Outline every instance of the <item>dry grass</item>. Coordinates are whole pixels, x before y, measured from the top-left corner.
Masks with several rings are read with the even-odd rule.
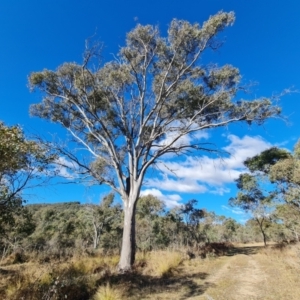
[[[104,256],[99,254],[92,256],[76,256],[64,261],[54,261],[39,263],[36,259],[34,262],[19,264],[8,265],[1,267],[0,273],[5,275],[0,278],[0,299],[14,300],[15,299],[33,299],[31,300],[44,299],[50,300],[59,299],[71,299],[75,300],[94,299],[119,299],[154,299],[164,299],[177,298],[178,294],[193,294],[199,292],[202,287],[198,288],[196,282],[194,286],[190,284],[194,277],[198,277],[194,281],[202,282],[207,275],[200,270],[205,266],[204,261],[207,261],[211,269],[212,263],[216,260],[184,260],[183,252],[165,251],[156,251],[148,253],[137,253],[135,267],[133,272],[124,276],[116,274],[116,267],[119,260],[119,256]]]
[[[299,275],[300,271],[300,244],[296,245],[289,245],[285,247],[269,247],[266,249],[261,250],[257,257],[257,261],[258,260],[264,272],[268,274],[268,278],[267,283],[265,287],[266,293],[265,299],[281,299],[298,300],[300,293],[300,279]]]
[[[82,275],[84,275],[101,271],[115,269],[119,261],[119,256],[107,256],[99,255],[101,256],[91,257],[77,257],[73,258],[70,260],[72,268],[73,268],[75,272],[77,272]]]
[[[97,290],[96,294],[94,295],[93,300],[120,300],[124,299],[124,297],[122,292],[120,289],[111,287],[109,283],[108,283],[104,286],[100,286]]]
[[[0,299],[34,299],[49,299],[70,299],[77,300],[89,299],[89,295],[92,295],[97,289],[98,283],[101,279],[111,275],[115,271],[119,258],[116,256],[109,256],[105,257],[101,255],[95,256],[74,257],[64,262],[53,262],[40,264],[36,262],[17,264],[1,267],[0,274],[4,275],[0,280]]]
[[[257,299],[283,299],[299,299],[300,291],[300,279],[298,275],[300,270],[300,245],[296,245],[284,247],[271,247],[265,248],[258,245],[243,245],[230,252],[230,256],[212,257],[208,256],[205,260],[197,256],[193,259],[184,259],[182,252],[158,251],[137,254],[135,267],[132,273],[121,275],[117,274],[116,269],[119,256],[104,256],[100,254],[92,256],[77,256],[63,262],[52,262],[40,264],[35,262],[2,266],[0,270],[0,299],[12,300],[27,299],[38,300],[45,299],[49,300],[60,299],[82,300],[89,299],[95,300],[120,299],[129,299],[133,300],[146,299],[234,299]]]
[[[164,277],[172,275],[172,274],[178,267],[182,262],[183,261],[183,257],[182,253],[178,252],[156,251],[152,252],[151,252],[149,256],[146,260],[147,267],[144,272],[144,274],[160,277]]]

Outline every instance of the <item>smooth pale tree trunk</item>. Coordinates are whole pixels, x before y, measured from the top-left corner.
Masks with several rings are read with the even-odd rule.
[[[99,245],[100,237],[102,231],[103,225],[98,227],[97,226],[95,222],[93,222],[94,231],[93,244],[94,249],[97,249],[98,245]]]
[[[135,221],[136,205],[136,201],[128,201],[128,204],[125,206],[124,204],[124,223],[122,243],[120,262],[119,263],[118,268],[120,272],[125,272],[130,270],[134,262],[135,258],[136,245],[135,236]]]
[[[99,238],[97,226],[96,227],[95,223],[93,223],[94,231],[93,243],[94,242],[93,248],[96,249],[98,245],[100,237]]]

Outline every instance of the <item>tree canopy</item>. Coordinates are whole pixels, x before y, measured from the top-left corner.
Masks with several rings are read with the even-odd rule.
[[[1,156],[0,165],[0,208],[15,201],[19,202],[23,190],[29,186],[33,179],[37,179],[43,177],[42,171],[43,172],[55,158],[54,154],[49,155],[46,149],[36,141],[26,139],[26,138],[22,130],[19,126],[5,126],[4,123],[0,122],[0,158]]]
[[[275,147],[270,148],[251,158],[248,158],[244,163],[250,172],[241,174],[237,180],[237,186],[239,189],[237,196],[230,199],[229,201],[231,205],[238,206],[244,210],[252,213],[252,217],[256,220],[259,225],[266,243],[265,227],[270,216],[281,221],[284,220],[287,228],[295,233],[297,241],[298,239],[298,233],[296,229],[298,223],[294,220],[299,217],[300,207],[300,168],[298,152],[299,152],[299,142],[295,144],[294,153],[291,153],[286,150]],[[287,220],[287,215],[290,215],[291,219]]]
[[[171,22],[166,37],[162,37],[158,27],[149,25],[143,26],[139,24],[127,34],[126,44],[112,61],[102,64],[97,46],[88,48],[84,54],[82,64],[66,63],[58,67],[56,71],[46,70],[31,73],[29,79],[31,90],[38,89],[43,93],[42,103],[32,105],[30,114],[58,123],[65,127],[77,142],[90,152],[92,158],[87,162],[79,161],[78,157],[69,151],[60,151],[79,164],[83,171],[92,176],[100,183],[104,183],[120,194],[124,203],[125,221],[123,243],[132,247],[123,246],[128,250],[121,254],[121,269],[128,269],[134,258],[134,224],[135,208],[146,171],[168,153],[185,154],[192,150],[212,151],[211,145],[192,138],[194,133],[203,130],[212,129],[240,121],[261,124],[268,118],[280,114],[280,108],[272,103],[272,99],[264,97],[247,101],[237,96],[244,87],[240,84],[241,76],[237,68],[228,64],[221,66],[203,63],[202,56],[208,49],[217,50],[222,44],[215,38],[224,28],[233,24],[235,17],[233,12],[218,12],[201,25],[175,19]]]
[[[182,142],[179,138],[197,131],[221,126],[235,121],[262,122],[268,117],[278,114],[280,109],[272,105],[270,99],[264,98],[248,101],[235,98],[240,88],[240,74],[238,69],[228,64],[222,67],[201,65],[199,61],[202,53],[209,48],[218,48],[219,44],[214,37],[234,20],[234,14],[221,12],[211,18],[201,26],[176,19],[171,22],[167,38],[161,38],[157,27],[139,25],[127,35],[126,46],[121,49],[116,59],[96,69],[92,67],[93,59],[97,54],[97,48],[88,49],[84,56],[84,64],[65,63],[55,71],[46,70],[31,74],[29,79],[32,88],[39,88],[45,95],[42,103],[31,106],[31,114],[62,124],[75,137],[78,142],[85,145],[95,159],[89,170],[102,182],[109,184],[126,198],[124,178],[134,173],[136,179],[145,173],[146,169],[159,158],[168,152],[183,153],[187,148],[206,149],[197,142],[190,145]],[[113,169],[118,180],[109,172],[104,172],[105,169]]]
[[[277,201],[284,201],[289,204],[292,204],[296,208],[300,209],[300,166],[299,155],[300,143],[299,141],[295,144],[293,153],[288,152],[287,150],[274,147],[266,150],[252,158],[248,158],[245,162],[245,166],[249,168],[250,172],[254,175],[264,176],[273,186],[273,193],[276,197]],[[245,174],[244,177],[251,175]]]
[[[237,186],[239,190],[236,197],[229,198],[230,205],[239,207],[243,210],[251,214],[252,219],[257,223],[262,233],[265,246],[267,241],[266,230],[269,224],[269,216],[271,211],[270,207],[274,198],[276,194],[272,191],[265,189],[261,183],[261,179],[262,175],[253,168],[251,174],[247,173],[241,174],[237,180]],[[244,164],[248,164],[252,162],[249,158]],[[260,163],[258,165],[260,168]],[[266,168],[262,166],[261,167]]]
[[[20,220],[22,214],[24,219],[28,219],[27,211],[20,210],[24,201],[24,190],[27,188],[37,186],[43,181],[48,179],[43,172],[44,172],[55,159],[55,154],[49,154],[47,150],[40,144],[37,141],[26,139],[22,129],[18,126],[5,126],[4,123],[0,122],[0,206],[0,235],[5,235],[8,227],[8,230],[13,230],[8,225],[13,226],[15,230],[17,227],[14,216],[18,215]]]

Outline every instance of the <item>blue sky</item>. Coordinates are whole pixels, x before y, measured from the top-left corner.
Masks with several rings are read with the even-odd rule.
[[[300,2],[295,0],[276,1],[250,0],[252,1],[216,0],[205,1],[197,0],[176,1],[166,0],[139,1],[135,0],[123,1],[119,0],[103,1],[89,0],[85,1],[71,0],[50,1],[42,0],[1,0],[0,5],[0,36],[1,40],[0,57],[0,119],[8,125],[19,124],[29,133],[37,133],[47,137],[55,132],[59,136],[64,136],[64,130],[57,126],[35,118],[30,118],[28,112],[30,104],[41,101],[39,93],[30,93],[27,87],[27,76],[33,71],[39,71],[45,68],[54,69],[66,61],[81,61],[85,39],[94,35],[104,43],[104,60],[112,60],[113,56],[124,43],[126,32],[130,31],[137,23],[159,25],[163,36],[170,21],[174,18],[201,23],[220,10],[236,12],[236,23],[231,27],[227,28],[222,36],[225,42],[221,49],[206,56],[207,63],[232,64],[240,69],[244,82],[258,82],[253,88],[250,97],[270,96],[291,87],[300,90],[300,42]],[[167,164],[175,164],[179,174],[176,178],[165,169],[163,173],[152,171],[143,189],[159,196],[169,204],[181,203],[192,198],[198,199],[200,206],[238,219],[244,217],[226,208],[228,199],[236,193],[234,180],[242,169],[242,160],[272,145],[277,145],[291,149],[299,137],[300,119],[300,105],[298,92],[282,97],[281,104],[284,116],[288,116],[289,125],[279,120],[271,120],[261,127],[249,127],[245,125],[234,125],[222,130],[208,132],[203,138],[230,152],[222,161],[206,156],[183,158],[180,163],[167,160]],[[91,200],[95,201],[109,189],[89,188],[79,186],[63,185],[37,190],[31,201],[51,202],[79,200],[83,202]]]

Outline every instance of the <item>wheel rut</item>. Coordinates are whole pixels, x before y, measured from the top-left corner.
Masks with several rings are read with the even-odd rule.
[[[219,287],[223,286],[224,294],[221,299],[232,300],[254,300],[263,299],[263,294],[264,286],[267,281],[267,277],[264,271],[260,268],[259,263],[255,260],[255,255],[238,254],[233,256],[229,256],[227,262],[214,274],[207,278],[207,281],[213,286]],[[201,299],[218,300],[213,298],[213,287],[205,293]]]

